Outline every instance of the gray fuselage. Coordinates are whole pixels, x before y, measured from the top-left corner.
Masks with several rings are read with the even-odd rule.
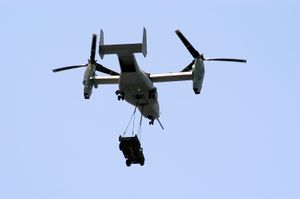
[[[150,78],[148,73],[146,73],[139,68],[135,58],[133,54],[129,53],[126,55],[122,54],[122,55],[119,54],[118,56],[121,68],[119,83],[119,91],[123,94],[126,101],[134,106],[137,106],[142,115],[147,118],[151,120],[156,120],[159,116],[159,108],[158,97],[156,89],[153,84]]]

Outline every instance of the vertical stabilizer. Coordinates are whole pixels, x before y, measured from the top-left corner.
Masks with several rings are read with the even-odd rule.
[[[144,57],[146,57],[147,53],[147,39],[146,30],[144,26],[143,31],[143,35],[142,48],[142,52]]]
[[[100,30],[100,34],[99,49],[99,54],[101,58],[102,60],[104,56],[104,53],[100,50],[103,45],[104,47],[104,34],[102,29]]]

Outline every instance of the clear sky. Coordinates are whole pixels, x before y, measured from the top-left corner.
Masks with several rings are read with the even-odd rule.
[[[0,7],[1,98],[0,153],[0,199],[8,199],[129,198],[149,198],[266,199],[300,199],[300,125],[299,58],[300,34],[299,21],[300,1],[219,0],[201,1],[196,0],[176,1],[95,1],[32,1],[1,0]],[[105,43],[125,43],[142,41],[142,27],[147,27],[148,39],[148,56],[136,55],[139,65],[147,72],[162,72],[179,71],[193,60],[174,32],[179,28],[196,48],[207,57],[226,57],[247,58],[248,64],[214,62],[206,63],[206,74],[201,95],[194,95],[191,82],[157,84],[161,109],[161,120],[165,127],[163,132],[158,125],[151,126],[144,120],[141,140],[146,160],[144,168],[137,165],[126,167],[124,158],[118,148],[118,136],[123,133],[134,108],[130,104],[118,101],[115,95],[116,85],[102,86],[95,90],[90,100],[83,100],[82,79],[84,68],[53,75],[51,69],[61,66],[86,63],[90,53],[91,36],[102,28],[105,34]],[[104,61],[97,55],[98,62],[119,72],[118,60],[115,55],[105,56]]]

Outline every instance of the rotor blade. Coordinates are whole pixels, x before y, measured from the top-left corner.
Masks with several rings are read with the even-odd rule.
[[[103,66],[103,65],[96,63],[95,66],[96,66],[96,70],[103,73],[110,75],[118,75],[120,74],[116,72]]]
[[[180,31],[181,30],[177,30],[175,31],[178,36],[185,46],[190,53],[193,57],[194,58],[199,58],[201,55],[200,54],[191,44]]]
[[[96,34],[93,34],[92,39],[91,51],[90,60],[93,64],[95,61],[96,46],[97,36]]]
[[[88,65],[75,65],[73,66],[69,66],[58,68],[51,70],[54,72],[58,72],[66,70],[78,68],[85,67]]]
[[[238,62],[245,63],[248,61],[244,59],[240,59],[228,58],[210,58],[212,59],[209,58],[204,60],[207,61],[223,61],[234,62]]]
[[[184,68],[181,72],[185,72],[193,70],[192,69],[193,64],[194,66],[195,61],[194,59],[189,65]]]

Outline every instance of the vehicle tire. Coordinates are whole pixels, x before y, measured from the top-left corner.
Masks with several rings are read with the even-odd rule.
[[[131,162],[128,158],[126,161],[126,166],[129,167],[131,166]]]

